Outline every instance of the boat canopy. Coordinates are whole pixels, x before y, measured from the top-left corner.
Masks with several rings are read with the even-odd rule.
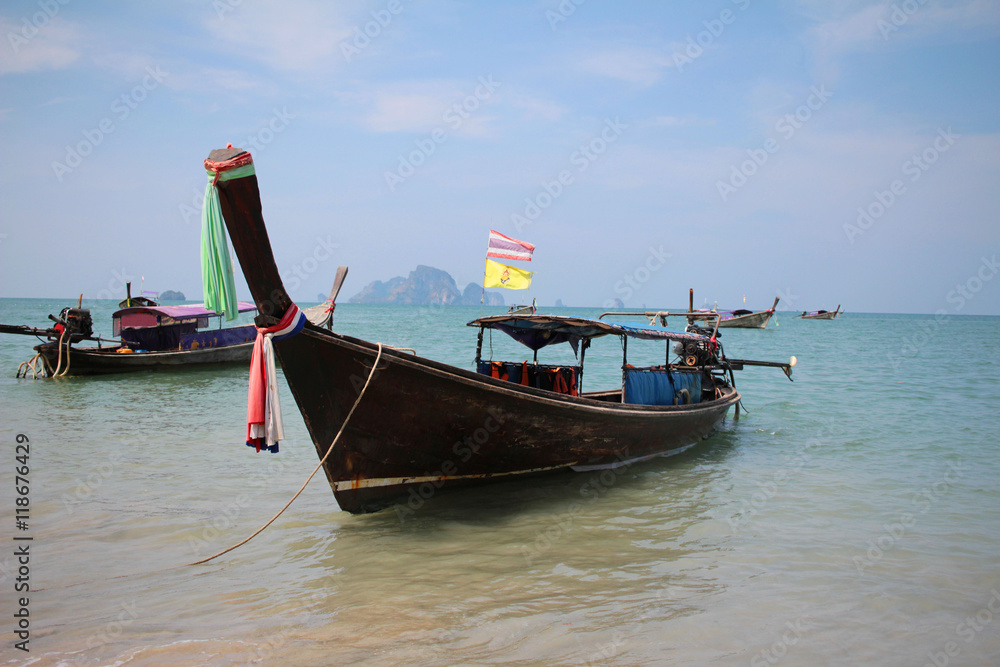
[[[127,314],[143,312],[178,319],[185,319],[203,317],[221,317],[223,314],[206,309],[204,303],[188,304],[170,306],[145,306],[125,308],[115,312],[112,316],[117,317]],[[256,310],[256,305],[245,302],[238,302],[238,312],[242,313]]]
[[[122,329],[133,328],[151,327],[197,321],[199,329],[208,325],[208,318],[221,317],[222,314],[206,309],[204,303],[167,306],[143,306],[124,308],[112,314],[114,331],[113,335],[119,336]],[[245,302],[238,302],[238,311],[242,313],[256,310],[256,305]]]
[[[704,341],[709,339],[701,334],[676,331],[668,328],[654,325],[616,322],[568,316],[546,315],[518,315],[508,314],[477,318],[466,325],[500,330],[531,349],[536,351],[548,345],[569,342],[575,350],[580,340],[587,340],[606,335],[616,335],[648,340],[671,340]]]

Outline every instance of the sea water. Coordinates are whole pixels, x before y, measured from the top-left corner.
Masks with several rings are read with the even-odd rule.
[[[798,356],[792,383],[778,369],[750,368],[736,375],[746,411],[684,454],[632,465],[614,472],[563,474],[434,496],[412,513],[389,510],[357,517],[339,510],[321,473],[282,517],[248,544],[205,565],[185,566],[243,540],[283,506],[316,466],[316,454],[286,385],[281,390],[287,437],[276,456],[245,447],[246,369],[237,367],[41,380],[15,380],[16,365],[32,356],[32,337],[0,336],[0,623],[2,664],[64,665],[599,664],[779,664],[1000,665],[1000,367],[1000,317],[849,314],[834,321],[804,321],[781,311],[765,330],[724,330],[723,340],[729,357],[781,361]],[[345,304],[337,307],[335,329],[469,369],[473,365],[478,307],[382,307]],[[585,389],[611,388],[620,382],[622,349],[616,338],[604,338],[587,351]],[[66,304],[59,300],[0,300],[0,322],[43,327]],[[484,356],[522,361],[527,351],[495,334],[484,341]],[[663,363],[663,344],[629,345],[630,363]],[[113,302],[89,302],[98,332],[109,337]],[[17,438],[29,440],[28,472],[18,481]],[[28,653],[15,648],[23,608],[28,610]],[[542,350],[539,361],[567,364],[573,352]],[[598,310],[566,308],[552,312],[596,317]],[[15,512],[26,485],[29,512]]]

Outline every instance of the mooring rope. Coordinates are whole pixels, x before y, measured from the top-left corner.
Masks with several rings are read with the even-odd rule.
[[[205,563],[215,559],[245,544],[262,532],[282,514],[300,495],[317,472],[322,468],[343,432],[365,393],[374,375],[381,357],[383,347],[381,343],[377,343],[378,347],[378,352],[370,373],[360,393],[327,451],[299,489],[285,505],[282,509],[277,512],[273,517],[252,534],[240,542],[206,558],[186,564],[189,565],[196,565]]]
[[[70,369],[71,355],[71,340],[67,340],[66,345],[66,368],[59,374],[54,375],[53,377],[65,377],[68,373]]]
[[[45,377],[46,366],[49,364],[40,351],[29,360],[21,363],[18,368],[16,378],[23,378],[27,379],[27,375],[30,368],[32,379],[36,380],[40,374]],[[36,368],[36,364],[41,359],[43,363],[42,369]]]
[[[349,411],[344,421],[323,457],[298,490],[286,504],[270,519],[252,534],[238,543],[231,546],[209,557],[188,563],[159,569],[85,581],[66,585],[35,589],[39,591],[62,589],[98,582],[144,575],[155,574],[209,562],[244,545],[261,533],[283,514],[304,490],[310,481],[325,463],[344,431],[352,416],[365,394],[374,376],[383,352],[383,347],[382,343],[377,343],[378,351],[370,373],[355,402]]]
[[[58,361],[56,369],[52,377],[59,377],[62,364],[62,342],[66,332],[65,328],[61,333],[57,346],[58,356]]]

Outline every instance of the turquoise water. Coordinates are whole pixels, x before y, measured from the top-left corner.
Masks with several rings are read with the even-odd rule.
[[[729,356],[773,360],[799,357],[792,384],[776,369],[748,369],[736,378],[749,414],[725,422],[720,432],[682,455],[631,466],[619,473],[558,475],[435,497],[411,517],[391,511],[356,517],[340,511],[320,474],[284,516],[248,545],[209,564],[161,571],[214,553],[248,536],[287,501],[317,463],[314,451],[286,386],[282,391],[287,437],[278,455],[254,454],[243,445],[247,372],[237,368],[34,381],[13,379],[17,364],[31,357],[31,338],[0,335],[0,523],[6,546],[0,553],[0,616],[7,618],[1,660],[7,664],[247,664],[288,665],[369,664],[915,664],[989,665],[1000,663],[1000,416],[1000,318],[848,314],[835,322],[805,322],[781,312],[767,330],[724,331]],[[334,328],[345,333],[416,350],[422,355],[471,369],[476,331],[464,326],[480,309],[341,305]],[[14,535],[31,535],[30,654],[14,650]],[[16,434],[30,437],[30,531],[16,531],[14,478]],[[620,377],[620,346],[602,339],[587,354],[586,389],[611,388]],[[0,322],[42,325],[68,301],[0,299]],[[90,303],[97,328],[109,335],[112,302]],[[660,362],[663,346],[630,350],[630,360]],[[496,357],[524,358],[524,352],[494,337]],[[598,310],[558,309],[562,313],[597,315]],[[564,358],[543,351],[539,359],[559,363]]]

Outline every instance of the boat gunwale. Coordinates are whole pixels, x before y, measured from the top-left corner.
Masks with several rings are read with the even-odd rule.
[[[599,414],[627,415],[650,418],[671,415],[681,415],[708,411],[731,406],[740,400],[740,394],[733,386],[722,387],[723,397],[685,405],[645,405],[622,403],[614,403],[578,396],[559,394],[528,386],[518,385],[469,370],[420,356],[403,353],[383,344],[383,357],[406,367],[458,382],[467,386],[481,388],[485,385],[489,391],[554,407],[579,409]],[[372,355],[376,353],[377,344],[335,332],[326,331],[308,323],[301,333],[320,339],[329,339],[347,347],[355,347],[356,351]]]
[[[92,346],[82,347],[71,346],[70,350],[73,356],[82,355],[92,357],[111,357],[117,359],[135,359],[167,356],[172,355],[198,356],[221,350],[231,350],[254,346],[254,340],[228,345],[209,347],[202,347],[186,350],[175,349],[154,351],[136,352],[125,354],[118,353],[117,350],[128,347],[124,345],[104,347],[96,347]],[[44,347],[48,351],[56,351],[57,342],[51,341],[35,346],[34,349],[40,353]]]

